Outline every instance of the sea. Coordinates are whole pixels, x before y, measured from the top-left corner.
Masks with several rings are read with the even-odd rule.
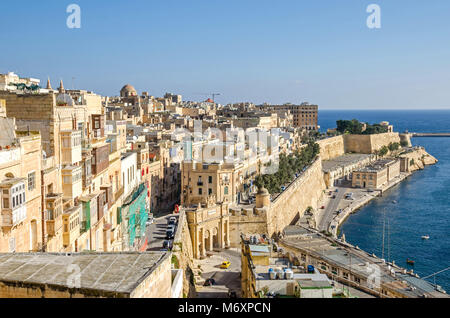
[[[411,138],[413,145],[423,146],[428,152],[440,161],[434,166],[428,166],[423,170],[416,172],[405,181],[385,192],[382,197],[375,199],[356,213],[351,215],[341,227],[340,234],[344,233],[347,241],[368,252],[392,261],[404,268],[411,269],[421,277],[425,277],[450,267],[450,137]],[[394,126],[394,130],[398,132],[450,132],[450,110],[319,110],[319,123],[321,131],[336,127],[336,120],[343,119],[349,120],[357,119],[363,122],[376,123],[387,121]],[[425,279],[440,286],[450,294],[450,270],[441,273]],[[409,265],[405,262],[408,258],[415,261],[415,265]],[[428,240],[421,239],[422,235],[430,235]],[[383,231],[385,236],[383,254]]]

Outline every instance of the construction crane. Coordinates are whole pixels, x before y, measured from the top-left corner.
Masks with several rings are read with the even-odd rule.
[[[194,95],[199,95],[212,96],[212,100],[215,105],[215,97],[221,95],[221,93],[199,93]]]

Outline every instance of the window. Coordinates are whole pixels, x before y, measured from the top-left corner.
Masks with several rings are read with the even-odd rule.
[[[208,194],[211,195],[212,194],[212,190],[210,187],[208,190]]]
[[[199,188],[198,190],[198,194],[201,195],[202,195],[202,188]]]
[[[212,181],[212,176],[210,176],[208,177],[208,181],[210,184],[214,181]]]
[[[35,178],[36,174],[35,172],[32,172],[28,173],[28,191],[30,191],[34,190],[36,185],[35,182]]]
[[[228,186],[225,186],[224,189],[224,195],[228,195]]]
[[[3,208],[8,209],[9,209],[9,199],[7,198],[3,198]]]

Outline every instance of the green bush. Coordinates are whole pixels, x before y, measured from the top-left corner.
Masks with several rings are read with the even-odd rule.
[[[302,149],[301,150],[289,155],[281,154],[279,158],[279,162],[278,171],[274,174],[258,175],[255,179],[255,185],[258,187],[265,187],[271,194],[281,192],[281,186],[293,180],[296,173],[301,173],[303,169],[313,162],[320,151],[320,147],[317,143],[310,141],[307,146]]]

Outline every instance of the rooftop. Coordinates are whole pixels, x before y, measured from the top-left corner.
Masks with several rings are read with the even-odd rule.
[[[330,171],[337,169],[335,168],[343,167],[359,163],[359,162],[369,158],[373,155],[367,154],[346,154],[335,158],[331,160],[326,160],[322,161],[322,167],[323,171],[327,172]]]
[[[166,253],[156,252],[134,253],[114,253],[28,253],[0,254],[0,281],[15,282],[22,282],[31,284],[60,286],[69,288],[68,284],[71,280],[74,271],[69,266],[79,266],[81,276],[80,283],[82,289],[98,290],[119,293],[131,293],[141,281],[151,273],[159,262],[164,257]]]
[[[378,160],[367,166],[357,170],[354,172],[376,172],[380,171],[384,169],[389,165],[396,161],[395,159],[380,159],[382,160]]]

